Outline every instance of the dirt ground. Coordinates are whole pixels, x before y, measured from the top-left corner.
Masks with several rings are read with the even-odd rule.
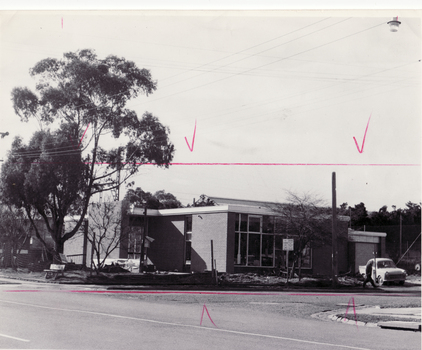
[[[194,285],[213,284],[210,274],[194,274],[172,273],[145,274],[131,273],[103,273],[97,274],[92,271],[81,270],[65,271],[62,276],[60,274],[54,279],[46,279],[45,272],[31,272],[27,269],[15,269],[8,268],[0,270],[0,276],[4,277],[43,282],[69,283],[76,284],[119,284],[123,285],[138,284],[183,284]],[[286,277],[274,276],[264,276],[256,274],[221,274],[219,277],[219,286],[240,286],[244,285],[257,286],[285,286],[287,282]],[[327,278],[320,278],[304,277],[300,280],[296,277],[288,281],[289,285],[295,286],[312,287],[331,287],[331,280]],[[339,277],[339,283],[340,287],[358,287],[362,285],[362,278],[352,277]],[[421,284],[421,275],[409,275],[406,279],[406,284]]]

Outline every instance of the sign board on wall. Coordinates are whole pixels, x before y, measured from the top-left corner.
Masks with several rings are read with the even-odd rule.
[[[283,250],[286,251],[293,251],[294,249],[294,239],[283,239]]]

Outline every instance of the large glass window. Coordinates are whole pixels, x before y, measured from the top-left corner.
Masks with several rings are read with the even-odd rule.
[[[261,232],[261,217],[251,216],[249,216],[249,232]]]
[[[274,251],[275,247],[274,242],[274,218],[270,216],[264,216],[241,214],[236,214],[235,225],[235,240],[234,263],[236,265],[249,266],[263,266],[274,267]]]
[[[272,216],[263,216],[262,231],[264,233],[275,233],[274,228],[274,217]]]
[[[190,216],[186,216],[185,227],[185,232],[190,232],[191,234],[192,230],[192,215],[188,215]]]
[[[307,244],[305,248],[303,249],[302,254],[302,258],[301,267],[304,268],[312,268],[312,249],[310,248],[310,244]]]
[[[262,243],[261,245],[262,249],[261,253],[262,259],[262,266],[274,266],[274,235],[263,234],[262,237]]]
[[[248,248],[248,260],[247,264],[250,266],[260,266],[260,241],[261,235],[259,234],[255,234],[249,233]]]
[[[130,229],[128,233],[128,258],[131,259],[140,259],[141,245],[143,233],[143,227],[130,227]]]
[[[236,249],[235,254],[235,264],[238,265],[246,265],[246,259],[247,239],[247,233],[243,233],[237,232],[235,234],[235,245]]]
[[[187,262],[191,261],[191,243],[192,242],[188,241],[186,243],[186,262]]]
[[[191,264],[191,260],[192,242],[191,243],[192,237],[192,215],[190,215],[185,217],[185,262],[186,266]]]
[[[247,231],[247,222],[248,216],[245,214],[241,214],[240,217],[241,218],[240,225],[240,231]]]

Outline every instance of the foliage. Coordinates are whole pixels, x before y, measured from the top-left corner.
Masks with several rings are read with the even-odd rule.
[[[183,206],[172,193],[167,193],[163,190],[157,191],[153,194],[143,191],[139,186],[135,189],[128,189],[124,199],[138,207],[143,207],[145,206],[149,209],[163,209],[180,208]]]
[[[25,220],[25,216],[22,211],[3,204],[0,204],[0,241],[3,252],[6,246],[10,247],[11,252],[11,256],[14,256],[20,252],[26,241],[31,236],[29,231],[30,227],[29,222]]]
[[[15,112],[23,122],[35,117],[42,130],[35,133],[28,145],[24,145],[21,139],[15,139],[7,161],[2,168],[2,192],[9,203],[25,209],[29,213],[36,213],[43,218],[56,244],[55,252],[62,252],[64,242],[76,234],[86,215],[91,197],[97,193],[114,190],[136,173],[142,164],[150,163],[167,168],[173,157],[174,147],[168,137],[169,129],[161,124],[157,117],[146,111],[140,119],[134,111],[126,108],[127,102],[141,94],[151,94],[157,87],[147,69],[139,69],[134,62],[112,55],[100,60],[92,50],[64,53],[63,59],[47,58],[37,63],[30,71],[30,75],[36,79],[36,93],[25,87],[13,88],[12,99]],[[69,232],[63,232],[64,216],[74,212],[80,213],[80,219]],[[120,146],[104,148],[104,144],[111,145],[111,138],[119,138]],[[53,219],[53,225],[48,224],[50,215]],[[46,126],[55,131],[43,131]]]
[[[86,179],[87,167],[81,160],[81,152],[68,154],[65,161],[56,161],[55,154],[57,149],[67,150],[66,137],[70,132],[63,127],[53,134],[48,131],[41,131],[35,132],[28,145],[23,144],[22,139],[18,138],[14,140],[10,154],[3,167],[1,176],[3,197],[7,202],[25,210],[28,218],[32,223],[37,237],[48,248],[41,236],[38,229],[33,220],[34,215],[42,217],[48,230],[56,244],[56,252],[62,251],[62,244],[72,235],[68,233],[62,234],[64,226],[64,218],[74,207],[78,200],[82,199],[86,188]]]
[[[369,216],[364,203],[360,203],[354,206],[354,208],[351,208],[351,217],[352,225],[357,226],[361,226],[368,225],[370,222]]]
[[[216,205],[215,202],[204,194],[202,194],[198,200],[193,203],[193,207],[199,207],[210,206],[214,206]]]
[[[421,221],[421,203],[417,204],[410,201],[406,203],[406,208],[402,209],[401,208],[397,209],[395,205],[392,206],[393,211],[388,211],[388,206],[386,205],[382,206],[377,212],[368,213],[364,203],[357,204],[353,208],[346,203],[343,203],[338,210],[338,213],[342,215],[351,216],[351,226],[357,229],[363,229],[363,226],[379,226],[400,225],[400,219],[403,225],[420,225]]]
[[[305,193],[300,195],[292,192],[288,192],[287,203],[277,205],[274,209],[280,216],[282,223],[282,232],[294,239],[294,263],[299,269],[299,279],[301,276],[301,264],[303,252],[308,245],[312,243],[312,246],[317,246],[331,241],[331,225],[330,214],[330,210],[325,207],[323,201],[313,194]]]

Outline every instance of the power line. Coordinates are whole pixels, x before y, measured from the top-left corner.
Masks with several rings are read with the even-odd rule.
[[[278,59],[275,61],[261,65],[260,66],[248,69],[242,72],[243,73],[249,72],[270,65],[277,63],[282,61],[311,51],[331,44],[339,41],[367,31],[377,27],[385,24],[384,22],[378,25],[359,31],[354,33],[332,41],[314,47],[289,56]],[[237,73],[227,77],[221,78],[207,83],[174,93],[154,100],[150,100],[145,102],[146,103],[153,102],[177,95],[197,89],[206,86],[228,79],[241,74],[242,73]],[[131,106],[136,106],[142,103],[138,103]]]

